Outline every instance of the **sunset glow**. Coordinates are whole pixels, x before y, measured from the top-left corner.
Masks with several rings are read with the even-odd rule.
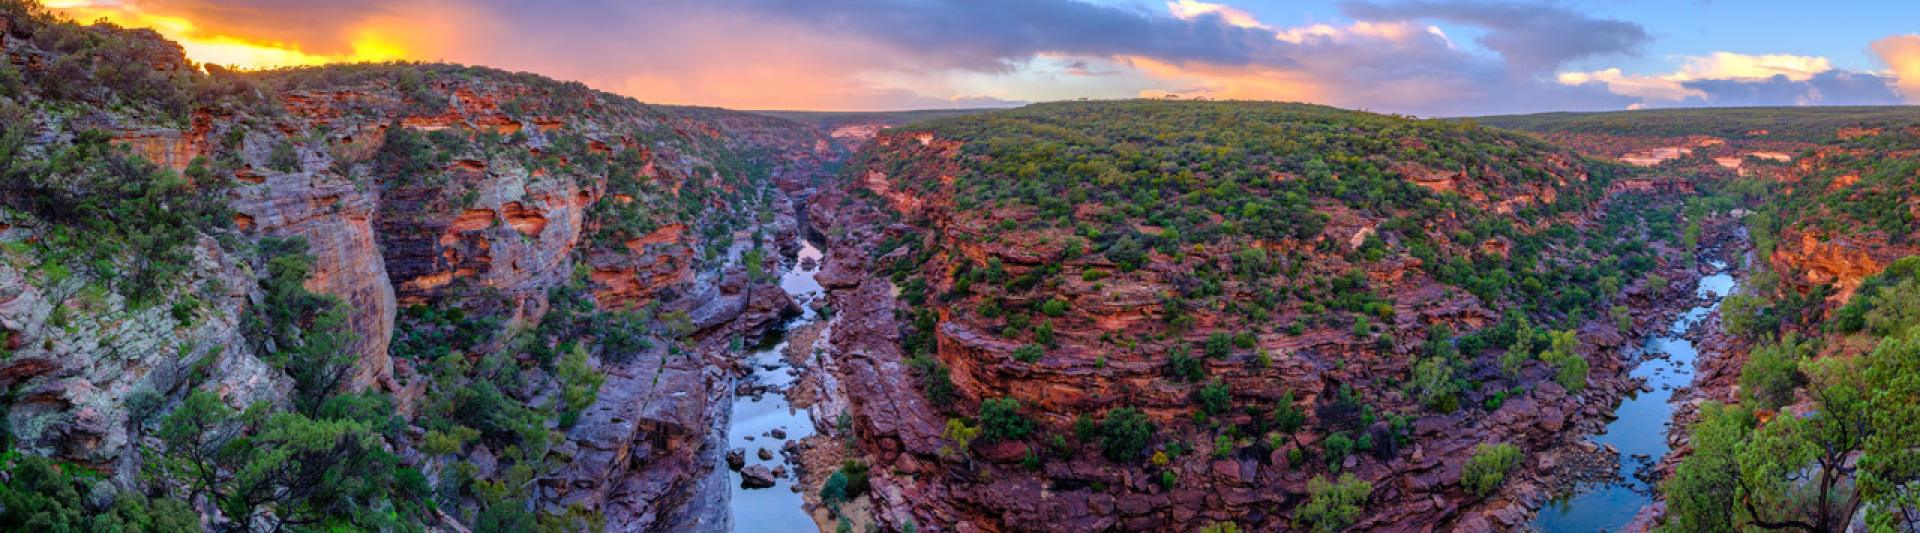
[[[993,0],[983,4],[937,0],[924,3],[857,0],[822,5],[755,0],[520,5],[461,0],[297,2],[270,0],[49,0],[49,9],[74,19],[153,29],[180,44],[193,61],[252,69],[348,62],[415,60],[482,64],[576,80],[652,102],[758,108],[845,110],[1001,106],[1063,98],[1119,98],[1145,95],[1305,101],[1417,114],[1456,114],[1681,106],[1875,104],[1920,101],[1915,35],[1863,26],[1850,33],[1783,32],[1775,44],[1696,37],[1672,25],[1723,18],[1728,9],[1752,17],[1749,7],[1706,3],[1678,12],[1610,3],[1580,4],[1462,0],[1317,0],[1286,9],[1259,2],[1180,0]],[[1838,14],[1784,2],[1769,12],[1782,26],[1838,18]]]
[[[373,28],[354,29],[350,54],[317,54],[303,50],[299,43],[249,40],[245,38],[206,31],[187,18],[144,11],[137,4],[78,0],[52,0],[44,4],[54,12],[82,22],[105,21],[119,26],[152,29],[180,44],[188,57],[196,62],[248,69],[256,69],[354,62],[372,62],[414,59],[400,44],[380,30]]]

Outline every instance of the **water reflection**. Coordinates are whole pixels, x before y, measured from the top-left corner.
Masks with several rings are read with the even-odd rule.
[[[1595,443],[1612,446],[1619,451],[1618,478],[1606,483],[1584,483],[1576,487],[1573,497],[1542,508],[1535,525],[1542,531],[1588,532],[1616,530],[1628,524],[1641,508],[1652,501],[1654,487],[1636,474],[1658,462],[1669,450],[1666,437],[1673,413],[1672,389],[1688,385],[1692,379],[1697,351],[1693,344],[1680,336],[1709,315],[1736,286],[1735,280],[1724,271],[1724,263],[1714,262],[1714,266],[1719,272],[1701,279],[1695,296],[1707,299],[1707,303],[1690,309],[1678,317],[1663,336],[1648,339],[1642,349],[1647,358],[1632,371],[1632,375],[1643,379],[1654,390],[1626,398],[1615,412],[1617,419],[1607,425],[1603,433],[1592,438]]]
[[[782,274],[780,285],[803,309],[802,314],[788,321],[779,333],[772,334],[745,357],[753,372],[741,381],[766,385],[772,389],[758,397],[741,395],[734,401],[728,433],[728,449],[745,449],[747,466],[761,465],[771,470],[787,463],[780,450],[785,443],[814,435],[815,429],[807,412],[793,408],[785,398],[785,390],[797,379],[783,354],[789,343],[783,331],[812,323],[817,316],[808,303],[823,296],[823,289],[813,277],[823,253],[814,245],[803,240],[799,258],[793,267]],[[741,472],[728,470],[734,528],[739,533],[817,532],[815,524],[804,509],[801,494],[793,491],[795,474],[789,465],[785,476],[777,477],[772,488],[751,489],[743,488]],[[759,452],[762,448],[771,452],[771,459],[761,459]],[[775,429],[784,432],[784,439],[771,436]],[[728,469],[723,460],[719,468]]]

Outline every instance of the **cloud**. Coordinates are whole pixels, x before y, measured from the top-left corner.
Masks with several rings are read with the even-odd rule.
[[[1900,103],[1900,96],[1894,89],[1892,79],[1874,74],[1837,70],[1830,70],[1813,75],[1807,80],[1796,81],[1783,74],[1761,79],[1713,79],[1684,82],[1685,87],[1703,92],[1705,96],[1697,101],[1697,105],[1720,106],[1832,105],[1887,105]]]
[[[190,57],[202,62],[253,67],[321,64],[325,63],[405,59],[410,42],[429,42],[446,36],[445,30],[414,5],[403,8],[359,0],[325,4],[307,11],[282,11],[296,6],[296,2],[265,0],[237,0],[226,2],[191,0],[52,0],[45,4],[54,11],[81,21],[107,20],[125,26],[153,28],[180,43]]]
[[[1871,48],[1892,70],[1893,74],[1898,77],[1898,86],[1908,102],[1920,103],[1920,33],[1889,37],[1873,42]]]
[[[1228,16],[1251,20],[1244,12],[1219,10],[1195,13],[1189,18],[1072,0],[816,0],[802,3],[789,0],[709,0],[699,3],[770,21],[790,22],[824,32],[859,36],[914,56],[927,68],[1009,69],[1041,53],[1103,57],[1127,55],[1147,56],[1172,61],[1216,64],[1285,63],[1287,59],[1274,53],[1271,35],[1262,30],[1235,25]]]
[[[1750,55],[1727,52],[1715,52],[1709,55],[1688,58],[1680,72],[1687,79],[1725,79],[1768,78],[1783,76],[1792,81],[1808,81],[1818,74],[1834,69],[1830,60],[1824,57],[1783,54]]]
[[[1222,20],[1231,25],[1243,28],[1256,28],[1264,26],[1255,17],[1243,10],[1231,6],[1190,0],[1167,1],[1168,8],[1174,17],[1184,20],[1190,20],[1209,15],[1219,16]]]
[[[1641,99],[1643,101],[1653,100],[1680,101],[1690,97],[1705,97],[1704,93],[1684,86],[1682,80],[1661,76],[1628,75],[1617,67],[1588,72],[1565,72],[1558,74],[1557,81],[1563,85],[1574,86],[1592,85],[1603,86],[1612,93]]]
[[[1635,23],[1586,16],[1559,4],[1484,0],[1352,0],[1339,5],[1349,19],[1291,26],[1270,24],[1225,0],[1167,0],[1147,6],[1075,0],[585,0],[536,4],[522,0],[336,0],[53,0],[85,21],[103,15],[127,25],[151,26],[182,42],[195,59],[252,66],[394,59],[442,60],[537,72],[654,102],[750,108],[877,109],[1003,105],[1031,99],[1175,94],[1224,98],[1310,101],[1346,107],[1426,115],[1613,109],[1635,104],[1739,101],[1790,98],[1792,102],[1877,101],[1876,84],[1887,77],[1868,73],[1836,73],[1824,58],[1783,55],[1710,54],[1687,59],[1674,73],[1643,75],[1613,69],[1559,73],[1570,62],[1636,52],[1650,37]],[[1907,80],[1920,80],[1920,46],[1892,38],[1874,47]],[[1459,46],[1437,24],[1466,25],[1475,45]]]
[[[1614,94],[1637,98],[1636,107],[1687,106],[1864,105],[1899,103],[1892,79],[1878,74],[1837,69],[1824,57],[1777,54],[1751,55],[1726,52],[1715,52],[1707,55],[1684,58],[1681,68],[1671,73],[1650,75],[1627,74],[1616,68],[1584,72],[1561,72],[1556,79],[1562,85],[1601,87]]]
[[[1514,72],[1522,75],[1549,72],[1570,61],[1604,55],[1635,52],[1651,38],[1644,28],[1631,22],[1593,18],[1552,4],[1536,3],[1516,3],[1464,0],[1417,0],[1388,4],[1380,4],[1362,0],[1351,0],[1341,4],[1343,12],[1357,19],[1378,21],[1439,20],[1483,28],[1488,32],[1474,41],[1505,58]]]
[[[104,5],[118,4],[132,6],[143,12],[159,13],[194,21],[197,33],[208,36],[219,35],[266,43],[297,43],[304,52],[320,55],[343,55],[353,52],[356,27],[370,21],[407,14],[405,3],[376,0],[330,0],[319,2],[308,0],[142,0],[138,2],[99,2]]]

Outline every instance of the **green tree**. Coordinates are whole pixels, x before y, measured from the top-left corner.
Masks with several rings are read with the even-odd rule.
[[[1326,460],[1332,469],[1337,470],[1342,462],[1354,452],[1355,444],[1351,437],[1344,433],[1334,433],[1326,438],[1323,443],[1326,455]]]
[[[1048,300],[1042,304],[1041,309],[1042,313],[1050,317],[1060,317],[1064,315],[1068,308],[1068,303],[1058,298],[1054,298]]]
[[[1209,416],[1218,416],[1226,413],[1231,407],[1232,397],[1230,387],[1223,382],[1216,380],[1198,390],[1197,397],[1201,407],[1201,412]]]
[[[1805,382],[1799,370],[1800,362],[1812,353],[1812,347],[1791,333],[1779,342],[1758,346],[1751,351],[1739,377],[1741,392],[1756,406],[1763,409],[1776,409],[1791,402],[1795,391]]]
[[[1295,521],[1316,532],[1335,532],[1342,531],[1351,526],[1363,515],[1367,501],[1370,497],[1373,487],[1371,483],[1360,481],[1350,473],[1340,475],[1336,482],[1328,482],[1323,475],[1311,479],[1308,486],[1309,496],[1308,501],[1295,510]]]
[[[1660,487],[1668,502],[1668,516],[1663,531],[1682,532],[1706,532],[1735,531],[1741,514],[1736,504],[1741,488],[1741,481],[1738,477],[1738,451],[1754,421],[1749,411],[1714,403],[1702,405],[1698,420],[1692,429],[1691,439],[1694,449]]]
[[[1023,362],[1030,363],[1036,362],[1044,356],[1044,348],[1036,344],[1030,344],[1016,348],[1012,354],[1013,359]]]
[[[1306,420],[1306,415],[1303,409],[1296,405],[1293,393],[1289,391],[1284,393],[1273,409],[1272,418],[1275,429],[1283,433],[1293,433],[1302,427]]]
[[[1114,462],[1127,462],[1137,459],[1154,432],[1154,428],[1143,412],[1133,408],[1119,408],[1111,411],[1104,417],[1099,426],[1099,431],[1102,451],[1105,457]]]
[[[1875,430],[1865,439],[1864,452],[1859,462],[1861,473],[1858,482],[1862,492],[1876,504],[1870,507],[1870,522],[1898,521],[1908,525],[1920,522],[1911,510],[1920,508],[1920,330],[1909,329],[1904,335],[1885,339],[1868,355],[1864,379],[1867,384],[1870,424]]]
[[[1777,326],[1768,308],[1769,302],[1764,298],[1744,293],[1727,296],[1720,305],[1720,312],[1723,325],[1728,332],[1747,338],[1755,338],[1764,333],[1772,333]]]
[[[296,390],[295,403],[301,412],[310,414],[332,394],[338,391],[352,374],[357,357],[350,349],[357,339],[348,325],[349,308],[336,297],[310,292],[304,285],[313,268],[313,257],[307,254],[307,244],[304,239],[268,239],[261,240],[260,253],[266,260],[267,278],[260,283],[266,298],[258,318],[251,319],[249,328],[264,340],[261,351],[270,354],[265,359],[286,371],[294,380]]]
[[[1498,361],[1504,373],[1510,376],[1516,375],[1525,362],[1533,358],[1535,348],[1534,344],[1535,332],[1525,315],[1511,315],[1518,316],[1514,328],[1514,338]]]
[[[0,457],[0,472],[6,481],[0,483],[0,529],[12,531],[67,532],[102,531],[152,532],[194,531],[199,529],[199,516],[183,501],[171,498],[150,499],[140,493],[117,490],[105,480],[78,466],[60,464],[44,458],[9,451]],[[112,495],[111,505],[105,509],[90,508],[87,503],[103,493]]]
[[[560,361],[556,369],[556,377],[562,386],[561,409],[559,425],[564,428],[571,427],[577,422],[579,415],[596,401],[600,387],[604,384],[605,376],[593,368],[589,363],[587,350],[584,345],[575,345],[575,349]]]
[[[1511,444],[1501,443],[1493,445],[1483,444],[1476,445],[1474,453],[1462,473],[1461,484],[1474,494],[1483,497],[1498,489],[1505,479],[1505,475],[1518,466],[1522,458],[1519,450]]]
[[[195,391],[162,422],[158,434],[166,449],[150,467],[187,501],[205,498],[214,504],[231,527],[259,520],[284,526],[371,529],[395,527],[411,513],[418,512],[417,497],[394,482],[398,459],[384,449],[381,438],[365,421],[346,419],[311,419],[297,413],[269,413],[264,403],[237,414],[207,391]]]
[[[1415,399],[1430,408],[1443,413],[1450,412],[1458,409],[1453,365],[1445,357],[1425,357],[1414,365],[1408,385]]]
[[[1877,427],[1878,411],[1898,407],[1870,405],[1857,361],[1824,360],[1815,366],[1810,392],[1818,408],[1806,416],[1778,416],[1751,432],[1743,430],[1752,420],[1743,412],[1717,408],[1704,411],[1694,454],[1685,460],[1665,489],[1675,503],[1676,523],[1709,528],[1730,522],[1737,528],[1831,532],[1842,530],[1872,494],[1873,483],[1857,483],[1853,476],[1862,464],[1876,465],[1875,457],[1861,455],[1873,438],[1913,432],[1911,428]],[[1864,376],[1887,377],[1872,367],[1883,363],[1870,355]],[[1910,445],[1920,444],[1920,439],[1891,437],[1890,441]],[[1907,356],[1894,350],[1875,350],[1877,355]],[[1723,504],[1732,514],[1714,510]]]
[[[979,418],[980,437],[990,443],[1002,440],[1018,440],[1026,438],[1032,431],[1032,423],[1025,417],[1019,414],[1020,404],[1016,399],[1003,397],[984,400],[981,404]]]
[[[1589,370],[1589,362],[1577,352],[1580,344],[1575,330],[1566,330],[1555,332],[1549,332],[1549,348],[1540,354],[1540,359],[1552,365],[1556,369],[1555,382],[1571,392],[1578,392],[1585,387]]]

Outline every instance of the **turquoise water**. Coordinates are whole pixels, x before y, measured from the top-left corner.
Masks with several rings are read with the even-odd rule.
[[[1710,298],[1706,304],[1692,308],[1677,318],[1664,335],[1648,339],[1642,347],[1642,354],[1666,354],[1666,358],[1647,358],[1634,369],[1631,375],[1644,379],[1654,390],[1626,398],[1615,412],[1617,418],[1592,439],[1596,443],[1613,446],[1619,451],[1618,478],[1609,483],[1582,483],[1568,499],[1551,503],[1539,511],[1535,526],[1548,532],[1589,532],[1617,530],[1629,523],[1640,509],[1652,501],[1653,487],[1634,474],[1656,463],[1669,451],[1666,438],[1673,413],[1672,390],[1691,383],[1697,349],[1681,335],[1707,317],[1736,286],[1734,279],[1724,271],[1724,265],[1716,262],[1714,266],[1722,271],[1701,279],[1696,295]]]
[[[734,400],[728,434],[728,449],[739,448],[746,450],[746,465],[764,464],[769,469],[785,464],[785,457],[779,452],[786,441],[803,439],[816,433],[808,412],[791,407],[784,393],[795,379],[782,353],[789,343],[783,334],[775,333],[759,346],[751,348],[746,360],[752,368],[752,376],[742,379],[772,386],[760,399],[743,395]],[[792,465],[787,465],[787,475],[776,479],[774,488],[746,489],[741,486],[741,473],[728,469],[723,456],[719,468],[728,471],[734,531],[749,533],[814,532],[819,530],[804,509],[801,494],[791,491],[795,481]],[[811,299],[821,297],[823,289],[814,279],[814,271],[799,266],[803,261],[796,261],[794,267],[783,274],[780,286],[803,307],[803,314],[785,323],[783,330],[808,324],[816,319],[815,312],[806,305]],[[820,260],[823,253],[810,243],[804,242],[798,258]],[[763,447],[773,452],[773,460],[760,460],[757,451]],[[785,439],[776,439],[766,434],[777,427],[786,432]]]

